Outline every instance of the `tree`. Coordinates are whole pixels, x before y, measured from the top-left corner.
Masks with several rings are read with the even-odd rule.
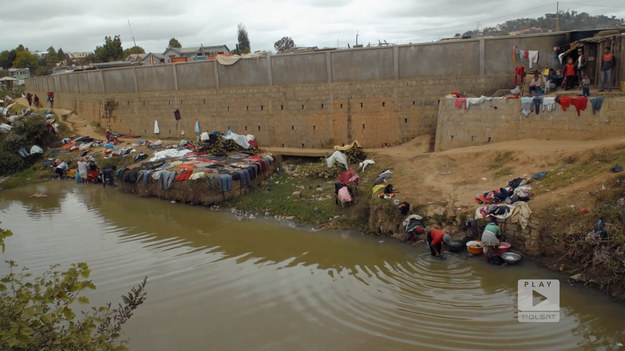
[[[169,41],[168,47],[171,48],[182,48],[182,46],[180,42],[175,38],[172,37]]]
[[[5,50],[1,52],[0,53],[0,65],[3,69],[7,69],[12,67],[12,64],[15,59],[16,54],[15,50]]]
[[[50,48],[49,46],[45,59],[46,65],[49,69],[50,68],[54,66],[60,61],[57,53],[55,49],[51,46]]]
[[[128,57],[129,55],[134,54],[145,54],[145,50],[142,47],[136,46],[133,47],[125,50],[124,49],[123,56],[124,59]]]
[[[296,46],[295,45],[295,44],[291,37],[282,37],[281,39],[275,42],[274,47],[278,53],[283,52]]]
[[[77,304],[84,305],[89,304],[89,299],[81,293],[87,289],[95,289],[95,285],[88,279],[90,271],[86,263],[78,263],[63,271],[56,270],[54,266],[40,276],[34,277],[29,273],[27,268],[17,269],[17,264],[13,261],[8,261],[9,273],[0,277],[0,349],[5,350],[125,350],[122,344],[126,341],[119,340],[123,326],[132,316],[135,309],[146,300],[146,278],[122,297],[122,302],[112,309],[110,303],[100,307],[82,308],[79,317],[74,310]],[[0,246],[4,253],[4,239],[12,235],[11,231],[0,228]]]
[[[238,49],[240,53],[250,53],[251,51],[250,43],[247,30],[245,26],[243,24],[239,24],[237,28],[238,34]]]
[[[22,50],[17,52],[16,57],[12,64],[13,67],[20,68],[29,68],[33,72],[38,68],[39,64],[39,60],[36,55],[33,54],[26,50]]]
[[[63,62],[67,59],[65,54],[61,47],[58,51],[57,53],[58,59],[59,57],[59,62]]]
[[[105,36],[105,41],[104,46],[100,46],[96,47],[94,54],[94,61],[99,62],[109,62],[123,59],[124,53],[121,42],[120,36],[116,35],[113,39],[109,36]]]

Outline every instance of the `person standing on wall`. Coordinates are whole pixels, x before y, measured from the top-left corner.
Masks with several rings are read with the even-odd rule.
[[[572,57],[569,57],[567,63],[564,68],[565,76],[565,90],[569,90],[574,87],[577,76],[576,71],[575,73],[576,66],[574,62]]]
[[[587,60],[582,48],[577,49],[578,57],[576,61],[576,67],[578,79],[578,83],[580,84],[580,88],[582,87],[582,83],[581,83],[585,75],[586,75],[585,68],[587,64]]]
[[[607,81],[608,91],[611,91],[612,87],[612,76],[611,78],[613,68],[615,65],[615,58],[611,51],[611,47],[607,45],[604,49],[604,54],[602,58],[601,70],[600,75],[600,92],[604,91],[606,81]]]

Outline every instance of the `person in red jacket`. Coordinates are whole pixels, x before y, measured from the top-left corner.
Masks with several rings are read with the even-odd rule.
[[[604,48],[604,54],[602,58],[601,68],[600,75],[600,92],[603,92],[605,87],[606,81],[607,83],[608,91],[611,91],[612,87],[612,73],[614,66],[615,68],[616,61],[614,56],[611,52],[611,47],[608,46]]]
[[[576,68],[572,57],[569,57],[567,63],[564,68],[565,78],[565,90],[570,90],[574,85],[577,79],[577,77]]]
[[[445,249],[444,237],[450,235],[441,230],[435,229],[428,232],[426,237],[432,256],[442,257]]]

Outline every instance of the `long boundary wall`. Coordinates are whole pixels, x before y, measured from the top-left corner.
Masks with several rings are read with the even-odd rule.
[[[55,91],[55,106],[74,110],[83,117],[119,132],[153,137],[153,121],[158,121],[162,137],[180,137],[184,129],[186,137],[193,134],[193,126],[197,120],[203,130],[225,130],[229,128],[238,133],[256,135],[261,145],[292,147],[324,147],[358,140],[366,146],[375,147],[400,143],[422,134],[435,135],[439,97],[457,89],[474,95],[489,94],[500,88],[511,88],[514,63],[511,56],[512,46],[541,52],[539,66],[547,65],[554,45],[561,45],[593,33],[568,32],[512,37],[485,38],[421,44],[281,55],[239,60],[235,65],[227,66],[211,61],[157,65],[79,72],[28,79],[27,90],[43,95],[48,91]],[[108,119],[103,107],[108,100],[113,102],[114,110]],[[182,120],[175,121],[172,112],[180,109]]]

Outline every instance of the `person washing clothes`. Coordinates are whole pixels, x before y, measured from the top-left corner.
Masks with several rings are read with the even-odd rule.
[[[483,247],[483,254],[485,260],[488,264],[489,254],[495,252],[498,247],[500,243],[501,231],[497,224],[497,220],[495,217],[491,217],[491,221],[487,224],[483,231],[481,240]]]
[[[69,170],[69,165],[71,161],[61,161],[55,168],[55,173],[57,173],[59,177],[59,179],[64,179],[67,171]]]
[[[572,57],[569,57],[567,63],[564,68],[565,76],[565,90],[570,90],[574,85],[577,78],[577,75],[575,70],[576,68]]]
[[[604,48],[604,54],[602,58],[601,70],[600,75],[600,88],[599,92],[604,92],[605,84],[607,81],[608,91],[611,91],[612,87],[612,71],[615,64],[615,58],[611,51],[611,47],[608,46]]]
[[[452,238],[442,230],[434,229],[435,230],[428,231],[426,236],[428,245],[430,249],[432,256],[443,257],[444,253],[445,245],[444,240],[446,235],[447,242]]]
[[[536,96],[543,95],[544,93],[544,82],[542,76],[539,72],[535,72],[533,78],[529,85],[529,95],[532,96]]]

